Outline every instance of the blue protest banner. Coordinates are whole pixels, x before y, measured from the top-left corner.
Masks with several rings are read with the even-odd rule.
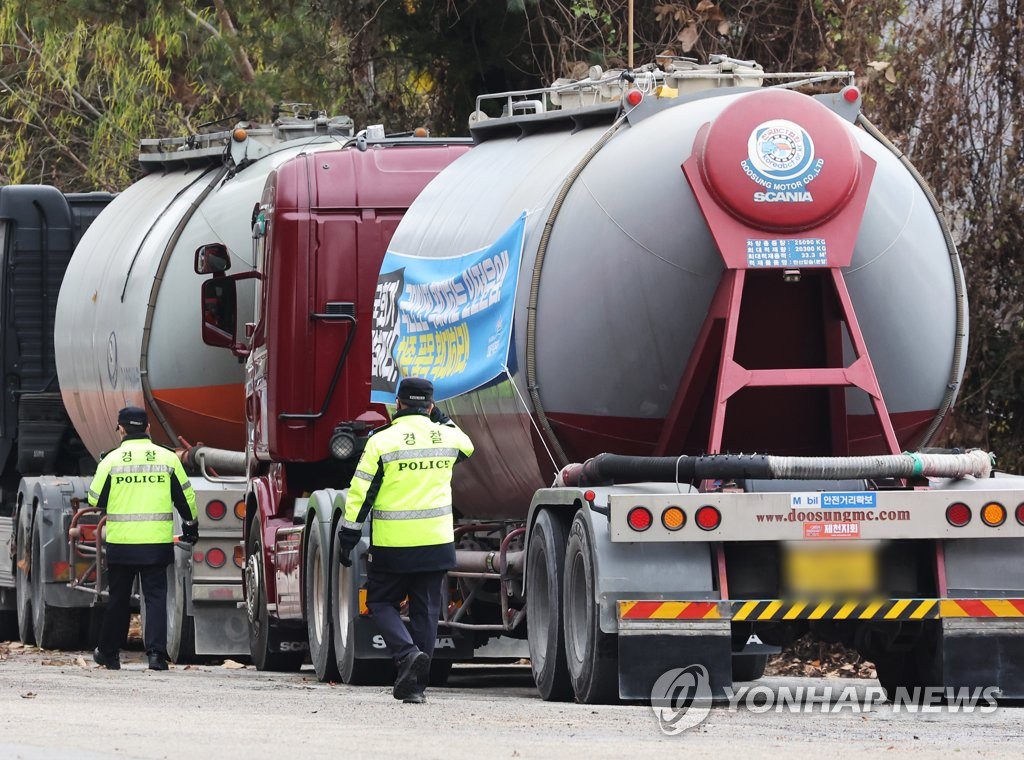
[[[527,219],[525,212],[493,244],[471,253],[447,258],[412,257],[389,250],[381,265],[374,305],[371,402],[393,404],[401,377],[425,377],[433,382],[436,402],[472,391],[501,374],[507,364],[519,268]]]

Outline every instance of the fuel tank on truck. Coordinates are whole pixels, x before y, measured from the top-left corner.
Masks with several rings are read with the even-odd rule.
[[[77,431],[94,456],[116,445],[115,422],[118,409],[129,404],[148,408],[154,438],[166,444],[179,445],[177,438],[226,449],[245,449],[244,368],[232,353],[203,345],[198,310],[201,276],[194,273],[194,252],[203,243],[224,242],[237,268],[252,267],[252,214],[270,172],[297,154],[333,147],[353,136],[349,117],[309,119],[284,116],[265,128],[242,123],[230,131],[166,140],[143,140],[140,160],[148,174],[118,195],[87,232],[73,254],[59,295],[55,323],[56,365],[65,406]],[[239,289],[238,312],[242,321],[253,318],[252,288]]]
[[[706,66],[682,62],[665,71],[646,66],[631,85],[616,72],[546,90],[496,96],[502,115],[487,118],[488,95],[479,100],[471,131],[477,145],[440,174],[415,201],[393,236],[390,250],[410,256],[439,259],[490,246],[525,211],[527,216],[508,372],[497,380],[442,404],[476,443],[476,453],[456,476],[456,506],[466,518],[524,517],[535,489],[549,485],[560,466],[605,452],[665,456],[722,452],[809,455],[884,453],[926,445],[954,400],[965,360],[966,302],[959,259],[922,181],[860,114],[861,97],[848,74],[812,95],[747,63],[723,59]]]

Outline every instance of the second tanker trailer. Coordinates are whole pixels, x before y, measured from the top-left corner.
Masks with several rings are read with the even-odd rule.
[[[954,401],[964,365],[967,311],[960,261],[929,190],[912,167],[864,118],[850,75],[769,75],[750,63],[720,60],[605,74],[543,90],[483,97],[472,120],[475,146],[425,186],[399,225],[375,273],[365,259],[316,284],[326,295],[355,275],[359,300],[376,288],[372,327],[354,322],[356,355],[342,349],[334,375],[297,363],[266,376],[256,346],[249,352],[251,408],[277,412],[259,415],[249,438],[274,466],[250,487],[250,508],[277,489],[291,524],[247,533],[250,559],[270,554],[273,579],[246,573],[247,595],[259,612],[254,623],[271,627],[304,617],[318,676],[353,681],[386,679],[389,662],[362,603],[366,569],[338,567],[335,534],[348,477],[367,432],[378,424],[400,376],[431,376],[447,410],[475,441],[478,453],[455,472],[458,568],[450,573],[438,652],[464,658],[493,637],[526,638],[539,691],[545,699],[652,699],[667,673],[688,673],[712,694],[763,669],[763,658],[744,647],[751,634],[780,645],[809,630],[848,643],[876,662],[883,686],[991,686],[1019,697],[1024,634],[1012,620],[1024,610],[1024,572],[1014,560],[1024,546],[1024,479],[992,473],[985,453],[900,455],[928,445]],[[293,268],[323,257],[317,208],[278,209],[285,172],[269,182],[262,207],[269,261],[288,253]],[[308,466],[273,443],[301,431],[324,388],[344,388],[349,404],[324,445],[340,463],[315,486]],[[311,315],[293,300],[294,279],[275,279],[273,265],[263,271],[267,322],[341,318],[343,303]],[[313,356],[318,348],[295,329],[295,355]],[[270,405],[279,393],[298,401],[295,415]],[[308,185],[329,196],[332,178],[320,171]],[[367,315],[368,301],[347,304]],[[263,596],[275,584],[276,605]]]
[[[112,199],[99,194],[69,197],[73,207],[103,207],[84,234],[70,236],[56,211],[67,205],[55,188],[6,188],[0,230],[6,265],[19,275],[7,278],[4,354],[11,366],[7,421],[3,438],[17,438],[2,478],[8,495],[0,509],[0,622],[17,629],[20,640],[47,648],[93,647],[90,610],[103,596],[103,562],[94,540],[76,542],[69,555],[69,531],[100,454],[118,444],[115,424],[118,408],[131,404],[149,409],[154,440],[175,447],[204,443],[192,479],[198,495],[201,540],[190,552],[180,551],[168,579],[168,654],[180,663],[197,654],[240,655],[247,651],[247,628],[241,601],[239,544],[244,490],[244,374],[234,357],[204,346],[196,323],[185,318],[200,282],[191,265],[197,244],[216,240],[242,256],[251,249],[251,212],[272,169],[299,153],[312,153],[353,136],[351,119],[281,114],[271,126],[241,122],[230,130],[143,142],[140,159],[145,176]],[[242,293],[242,313],[251,312],[251,290]]]

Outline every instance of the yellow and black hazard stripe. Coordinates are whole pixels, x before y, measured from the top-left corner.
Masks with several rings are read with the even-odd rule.
[[[934,599],[825,600],[806,601],[792,600],[725,600],[721,601],[695,600],[658,601],[648,600],[619,601],[618,605],[619,619],[628,621],[645,620],[700,620],[723,619],[752,622],[798,620],[807,621],[830,620],[867,620],[900,621],[933,620],[943,618],[1024,618],[1024,599]]]
[[[793,601],[771,600],[731,602],[731,619],[738,621],[821,620],[919,620],[934,619],[939,616],[940,607],[937,599],[888,599],[872,601]]]

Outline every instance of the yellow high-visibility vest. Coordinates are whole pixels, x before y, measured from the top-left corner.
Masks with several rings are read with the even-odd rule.
[[[372,522],[372,544],[381,547],[416,547],[450,543],[454,540],[451,484],[452,468],[461,453],[469,457],[475,449],[468,436],[456,427],[436,424],[423,414],[409,414],[395,419],[393,423],[370,437],[358,464],[349,489],[342,527],[360,529],[362,524],[360,516],[370,485],[378,474],[382,479],[369,515]]]
[[[156,544],[173,542],[173,508],[171,482],[174,478],[182,489],[194,520],[197,515],[195,494],[178,457],[171,451],[154,443],[147,438],[130,438],[123,441],[120,446],[106,455],[99,464],[88,493],[88,503],[95,507],[109,479],[109,490],[106,506],[106,542],[113,544]]]

